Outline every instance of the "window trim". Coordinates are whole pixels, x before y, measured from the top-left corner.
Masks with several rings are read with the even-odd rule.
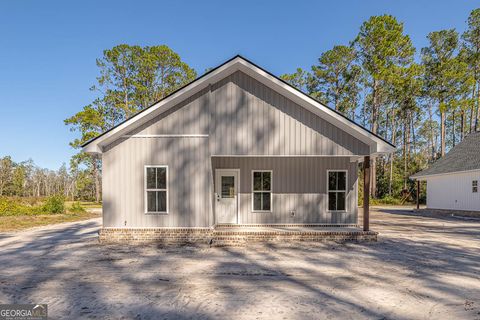
[[[472,193],[478,193],[479,184],[478,181],[480,180],[476,179],[474,180],[472,180],[472,184],[471,185],[472,189]]]
[[[328,212],[337,213],[335,212],[342,213],[347,212],[347,205],[348,185],[348,170],[346,169],[328,169],[326,175],[326,188],[327,208],[327,212]],[[332,192],[345,192],[345,209],[343,210],[329,210],[329,191],[330,193],[329,184],[329,173],[332,172],[345,172],[345,190],[332,190]]]
[[[145,214],[154,215],[168,215],[169,213],[169,172],[168,165],[145,165],[144,168],[144,212]],[[147,169],[150,168],[166,168],[166,188],[164,189],[148,189],[147,186]],[[147,196],[147,192],[150,191],[165,191],[166,193],[166,211],[148,211]]]
[[[260,213],[272,212],[273,210],[273,170],[252,169],[254,170],[251,170],[251,212]],[[270,189],[269,191],[255,191],[254,188],[254,173],[256,172],[268,172],[271,174]],[[270,194],[270,210],[255,210],[254,207],[254,193],[261,193],[263,192],[269,192]]]

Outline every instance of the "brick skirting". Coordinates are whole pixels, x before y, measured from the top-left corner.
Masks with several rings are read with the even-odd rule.
[[[102,228],[99,232],[99,241],[103,243],[140,243],[153,242],[169,244],[207,243],[212,237],[212,228]]]
[[[301,241],[322,242],[332,241],[339,242],[366,242],[377,241],[377,232],[370,231],[366,232],[359,230],[349,230],[331,231],[326,228],[322,230],[317,229],[304,231],[284,230],[265,230],[259,231],[246,228],[245,230],[230,230],[223,228],[219,230],[212,228],[103,228],[99,231],[99,239],[101,243],[154,243],[184,245],[185,244],[208,244],[212,246],[242,246],[249,243]]]

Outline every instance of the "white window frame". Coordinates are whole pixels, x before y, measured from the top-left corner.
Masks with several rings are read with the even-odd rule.
[[[273,170],[271,170],[255,169],[251,171],[251,191],[252,189],[251,198],[251,208],[252,212],[272,212],[273,210]],[[270,189],[271,190],[259,191],[255,191],[254,188],[254,173],[257,172],[268,172],[271,174]],[[257,193],[265,193],[267,192],[271,193],[270,194],[270,210],[255,210],[254,207],[254,194]]]
[[[348,170],[344,169],[329,169],[328,171],[327,169],[326,180],[326,192],[327,198],[327,212],[347,212],[347,205],[348,185]],[[343,210],[329,210],[329,191],[334,192],[345,192],[345,209]],[[331,172],[345,172],[345,190],[330,190],[329,188],[329,173]]]
[[[157,214],[161,215],[168,214],[169,210],[169,196],[168,198],[169,192],[168,193],[169,185],[169,170],[167,165],[145,165],[144,168],[144,213],[153,215]],[[165,168],[166,170],[166,188],[164,189],[148,189],[147,186],[147,169],[149,168]],[[147,191],[165,191],[166,193],[166,211],[148,211],[147,196]],[[158,203],[157,206],[158,208]]]
[[[478,193],[478,191],[479,185],[478,180],[472,180],[472,193]]]

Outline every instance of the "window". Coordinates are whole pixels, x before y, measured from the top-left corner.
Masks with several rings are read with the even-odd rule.
[[[347,171],[327,171],[328,179],[328,211],[346,211],[346,201]]]
[[[478,191],[478,180],[473,180],[472,183],[472,193],[477,193]]]
[[[145,166],[145,213],[168,213],[168,195],[167,190],[168,170],[168,166]]]
[[[272,171],[252,171],[252,207],[253,211],[263,211],[270,212],[272,207]]]
[[[235,177],[233,176],[221,176],[221,197],[224,198],[234,198],[235,196]]]

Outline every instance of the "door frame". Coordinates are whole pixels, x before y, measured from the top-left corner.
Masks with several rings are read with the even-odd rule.
[[[240,169],[238,168],[234,168],[230,169],[226,168],[216,168],[214,173],[215,173],[214,181],[216,186],[217,178],[217,173],[227,172],[229,171],[233,171],[237,173],[237,183],[236,212],[236,224],[239,224],[239,216],[240,196]],[[215,186],[213,196],[215,205],[214,207],[215,213],[215,217],[214,222],[215,220],[215,225],[218,224],[217,215],[217,210],[216,208],[217,200],[215,196]]]

